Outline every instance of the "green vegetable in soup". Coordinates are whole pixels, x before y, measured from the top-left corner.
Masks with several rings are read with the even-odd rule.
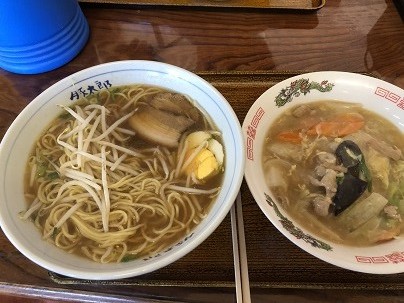
[[[372,177],[370,172],[366,164],[364,157],[361,157],[360,160],[359,165],[360,175],[361,179],[365,180],[367,183],[367,188],[369,192],[372,192]]]
[[[392,174],[394,178],[390,185],[388,189],[388,199],[391,204],[397,206],[400,213],[404,215],[404,160],[400,160],[394,168]]]
[[[121,260],[122,264],[123,263],[129,262],[135,260],[139,258],[139,256],[132,254],[126,254]]]

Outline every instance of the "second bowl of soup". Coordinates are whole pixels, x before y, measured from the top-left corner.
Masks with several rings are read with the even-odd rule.
[[[316,72],[297,76],[283,81],[272,87],[257,100],[249,111],[243,124],[244,139],[247,150],[246,181],[258,205],[268,218],[284,235],[301,248],[327,262],[351,270],[370,273],[396,273],[404,271],[403,235],[404,229],[404,131],[403,89],[380,80],[362,75],[340,72]]]

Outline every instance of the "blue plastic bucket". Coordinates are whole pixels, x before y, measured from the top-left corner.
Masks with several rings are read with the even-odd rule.
[[[81,50],[87,42],[89,35],[89,29],[87,21],[82,12],[77,0],[0,0],[0,67],[11,72],[23,74],[34,74],[49,71],[59,67],[65,64],[74,58]]]

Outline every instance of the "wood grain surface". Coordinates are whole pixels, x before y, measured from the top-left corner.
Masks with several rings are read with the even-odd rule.
[[[138,59],[161,61],[179,66],[194,72],[243,73],[247,76],[246,81],[210,78],[225,95],[238,91],[235,98],[231,99],[231,104],[242,122],[258,91],[267,89],[276,79],[272,78],[266,82],[264,78],[255,82],[254,95],[250,90],[248,74],[289,72],[293,74],[309,71],[332,70],[368,73],[404,88],[404,23],[391,0],[328,0],[322,9],[309,12],[293,11],[175,7],[161,7],[83,3],[82,8],[90,26],[90,39],[80,54],[66,65],[50,72],[34,75],[19,75],[0,70],[0,139],[22,109],[42,91],[59,80],[77,71],[98,64],[117,60]],[[178,267],[186,280],[197,282],[192,286],[145,285],[126,283],[108,284],[58,280],[20,254],[0,232],[0,294],[7,294],[3,301],[22,298],[23,302],[48,300],[86,302],[148,302],[152,299],[168,302],[235,302],[230,246],[229,217],[220,225],[219,236],[213,235],[203,244],[207,250],[212,250],[209,256],[191,255],[161,272],[141,278],[150,281],[178,281],[178,276],[173,276],[170,270]],[[253,302],[404,302],[403,275],[371,276],[347,272],[333,267],[309,256],[280,236],[258,210],[244,183],[243,196],[246,229],[250,235],[246,239],[251,273]],[[288,257],[297,257],[288,263],[279,257],[270,261],[276,266],[268,268],[268,254],[273,253],[273,249],[288,251]],[[208,275],[215,281],[227,282],[216,286],[201,286]],[[328,286],[340,278],[344,284],[336,289]],[[217,239],[223,243],[222,251],[215,250]],[[259,238],[266,231],[269,238]],[[375,287],[378,283],[386,287]],[[202,262],[206,263],[202,272]]]
[[[132,5],[167,6],[186,7],[233,8],[247,8],[276,9],[290,9],[313,10],[321,8],[325,4],[325,0],[273,0],[269,1],[263,0],[79,0],[83,3],[105,3],[122,5],[123,4]]]

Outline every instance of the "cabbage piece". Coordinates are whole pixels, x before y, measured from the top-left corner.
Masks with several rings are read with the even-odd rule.
[[[353,231],[366,222],[372,218],[376,216],[381,212],[388,202],[386,198],[378,193],[374,192],[367,197],[367,198],[359,200],[355,202],[343,212],[339,215],[338,219],[339,223],[349,231]]]
[[[373,243],[389,240],[397,236],[400,232],[400,221],[397,219],[389,219],[384,216],[375,216],[362,225],[358,228],[349,234],[348,237],[356,239],[360,239],[361,238],[366,240],[366,242]]]
[[[400,213],[400,214],[404,215],[404,160],[399,160],[396,164],[392,166],[392,180],[390,183],[388,190],[388,199],[390,204],[397,206]]]
[[[265,176],[266,182],[268,186],[276,197],[277,200],[284,204],[289,204],[289,201],[287,197],[288,186],[287,177],[291,172],[292,166],[289,162],[279,159],[272,159],[265,162],[264,165]]]
[[[389,185],[390,162],[389,158],[386,157],[372,148],[369,148],[369,151],[367,160],[367,164],[373,178],[374,179],[380,180],[382,185],[384,189],[387,189]]]
[[[276,143],[271,144],[266,147],[269,153],[271,153],[280,158],[282,158],[296,162],[301,162],[303,159],[302,146],[291,143],[278,142],[274,142]]]

